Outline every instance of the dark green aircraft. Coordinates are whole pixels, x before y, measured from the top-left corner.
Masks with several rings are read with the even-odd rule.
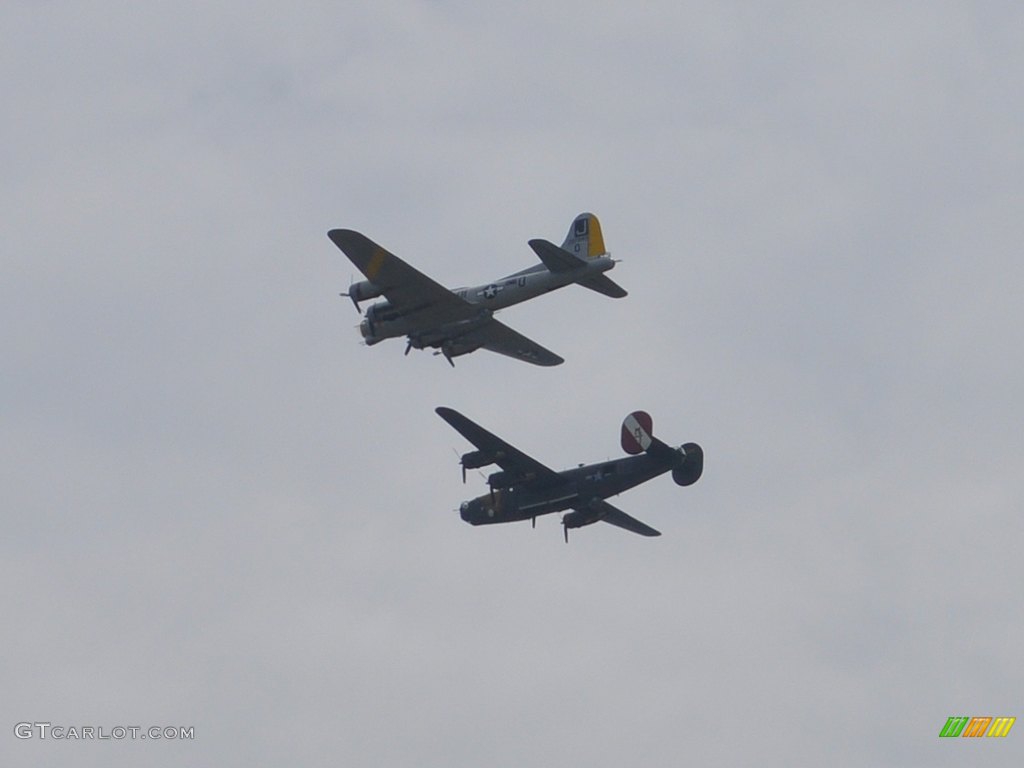
[[[660,536],[659,532],[608,503],[605,499],[632,488],[666,472],[671,472],[675,482],[682,486],[692,485],[700,478],[703,468],[703,451],[698,444],[689,442],[675,449],[652,436],[652,418],[643,411],[632,412],[622,423],[621,446],[631,456],[556,472],[515,448],[451,408],[439,407],[435,411],[478,449],[460,456],[464,483],[467,470],[495,464],[501,469],[488,477],[489,493],[462,503],[460,509],[462,519],[474,525],[532,520],[534,526],[538,515],[569,510],[562,518],[566,543],[569,529],[603,521],[643,536]]]

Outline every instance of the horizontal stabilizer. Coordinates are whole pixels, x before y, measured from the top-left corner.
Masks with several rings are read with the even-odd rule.
[[[548,241],[541,239],[532,239],[529,244],[545,266],[553,273],[568,272],[586,265],[584,261],[572,253]],[[613,298],[621,298],[627,296],[627,291],[603,274],[597,274],[578,281],[579,285]]]
[[[613,298],[622,298],[628,295],[627,291],[605,275],[600,274],[578,282],[579,285]]]
[[[580,258],[550,242],[542,239],[532,239],[528,243],[546,267],[553,273],[565,272],[582,267],[586,264]]]

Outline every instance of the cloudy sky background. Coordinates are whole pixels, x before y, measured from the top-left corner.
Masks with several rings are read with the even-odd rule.
[[[1021,765],[1024,733],[977,743],[936,737],[948,715],[1024,715],[1022,310],[1024,12],[1014,3],[751,4],[527,2],[499,9],[474,3],[390,1],[352,4],[5,2],[0,13],[2,278],[0,282],[0,486],[3,500],[0,760],[6,765],[769,765]],[[332,227],[357,228],[446,285],[476,284],[532,264],[529,237],[561,241],[573,216],[596,212],[628,298],[617,302],[574,286],[502,313],[505,322],[566,358],[564,366],[542,370],[482,351],[447,364],[395,341],[361,348],[345,290],[354,270],[324,235]],[[554,468],[616,456],[621,417],[644,407],[664,440],[705,446],[705,477],[685,490],[663,476],[615,501],[665,534],[655,541],[596,524],[563,543],[556,515],[528,524],[472,529],[452,510],[485,487],[478,475],[462,486],[455,454],[470,447],[432,412],[452,405]],[[15,739],[19,721],[96,726],[194,725],[195,741],[78,743]]]

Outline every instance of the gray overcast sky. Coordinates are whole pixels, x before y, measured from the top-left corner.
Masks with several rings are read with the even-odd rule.
[[[2,278],[0,282],[0,486],[3,500],[0,760],[4,765],[743,766],[1010,766],[1024,763],[1024,724],[1003,740],[939,740],[948,715],[1023,715],[1024,384],[1021,244],[1024,239],[1024,13],[1018,3],[628,3],[538,2],[210,3],[8,2],[0,9]],[[332,227],[357,228],[446,285],[478,283],[533,264],[528,238],[560,240],[577,212],[597,213],[628,298],[617,302],[574,287],[503,312],[503,320],[566,358],[564,366],[543,370],[479,351],[456,366],[393,342],[361,348],[344,290],[354,270],[324,235]],[[705,446],[705,478],[684,490],[663,476],[615,501],[665,534],[652,541],[604,525],[581,529],[565,547],[556,515],[528,524],[472,529],[452,510],[485,487],[478,475],[462,486],[454,452],[470,447],[432,412],[437,404],[455,407],[556,469],[617,455],[621,417],[644,407],[664,440]],[[92,726],[195,726],[194,742],[56,742],[14,738],[19,721]]]

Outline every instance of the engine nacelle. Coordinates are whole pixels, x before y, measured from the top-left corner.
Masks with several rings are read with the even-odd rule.
[[[359,302],[381,296],[384,290],[370,281],[360,281],[350,285],[348,292],[343,293],[340,295],[350,297],[357,311],[360,311]]]
[[[360,325],[360,332],[367,345],[373,345],[390,336],[383,326],[398,318],[399,314],[387,300],[371,305],[366,311],[365,316]]]
[[[479,343],[469,343],[459,340],[445,340],[440,345],[440,351],[450,363],[454,358],[468,354],[478,349],[482,345]]]
[[[381,296],[384,292],[380,287],[370,281],[360,281],[351,285],[348,292],[348,296],[356,303]]]
[[[516,478],[512,472],[500,471],[492,474],[488,477],[487,482],[491,489],[498,489],[511,487],[514,483]]]
[[[598,522],[603,516],[601,513],[587,509],[575,510],[562,516],[562,522],[565,528],[578,528]]]
[[[488,477],[488,483],[492,490],[497,489],[508,489],[525,482],[529,482],[536,479],[536,474],[532,473],[522,474],[504,471],[500,471],[492,474]]]
[[[672,478],[679,486],[688,486],[693,484],[701,477],[703,469],[703,450],[697,443],[687,443],[682,446],[682,453],[686,456],[682,464],[672,470]]]
[[[482,451],[473,451],[462,455],[460,460],[463,467],[467,469],[476,469],[494,463],[493,458],[489,455]]]
[[[390,303],[386,300],[372,305],[366,311],[365,318],[371,326],[396,320],[400,315]]]

